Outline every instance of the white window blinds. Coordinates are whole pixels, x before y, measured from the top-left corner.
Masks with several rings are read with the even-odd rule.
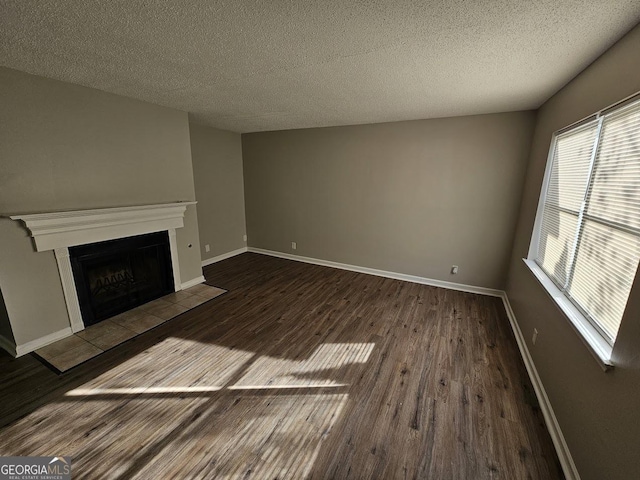
[[[615,339],[640,259],[640,102],[635,102],[555,136],[551,166],[544,201],[535,260],[566,296],[604,336],[611,345]]]

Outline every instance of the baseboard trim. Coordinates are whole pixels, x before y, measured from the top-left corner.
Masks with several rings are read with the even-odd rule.
[[[479,294],[498,297],[502,297],[504,292],[500,290],[483,287],[461,284],[416,276],[353,265],[324,260],[315,258],[295,255],[274,251],[251,247],[247,251],[311,264],[331,267],[351,271],[421,284],[471,293]]]
[[[188,281],[181,284],[181,289],[183,290],[205,282],[205,278],[202,275],[198,277]]]
[[[19,357],[31,352],[62,339],[74,335],[70,326],[63,329],[20,345],[16,345],[16,357]]]
[[[238,249],[216,256],[208,259],[202,260],[201,264],[203,268],[204,267],[218,262],[235,256],[244,253],[248,251],[247,246],[242,248]]]
[[[502,295],[503,303],[524,363],[535,392],[549,432],[565,476],[567,480],[580,480],[580,476],[572,457],[548,397],[529,351],[523,335],[509,301],[505,291]]]
[[[15,358],[17,356],[16,347],[15,343],[6,337],[2,335],[0,335],[0,348],[4,349],[8,353]]]

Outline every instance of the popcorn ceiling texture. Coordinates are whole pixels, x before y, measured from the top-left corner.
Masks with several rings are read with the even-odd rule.
[[[640,3],[636,0],[466,0],[362,0],[358,1],[208,0],[101,0],[3,0],[0,4],[0,61],[2,66],[131,97],[189,112],[196,122],[232,131],[245,132],[368,123],[509,111],[537,108],[640,20]]]

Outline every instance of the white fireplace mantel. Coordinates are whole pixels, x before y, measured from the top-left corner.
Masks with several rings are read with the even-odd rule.
[[[183,227],[183,217],[187,206],[197,202],[177,202],[175,203],[70,211],[16,215],[9,216],[13,220],[19,220],[23,221],[33,237],[37,251],[52,250],[56,248],[86,244]]]
[[[175,230],[184,226],[184,214],[187,207],[198,202],[176,202],[173,203],[59,212],[13,215],[9,219],[23,221],[34,240],[35,248],[38,252],[53,250],[56,258],[70,321],[71,331],[76,332],[84,329],[71,266],[68,247],[93,243],[162,231],[168,231],[175,291],[182,289],[181,283],[176,236]]]

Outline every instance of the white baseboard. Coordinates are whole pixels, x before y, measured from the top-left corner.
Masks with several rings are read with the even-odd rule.
[[[247,251],[306,263],[324,266],[389,278],[421,284],[471,293],[480,294],[491,296],[502,297],[504,292],[500,290],[483,287],[461,284],[416,276],[364,267],[324,260],[314,258],[295,255],[257,248],[249,247]]]
[[[4,349],[6,351],[15,358],[17,356],[16,347],[15,343],[7,338],[7,337],[0,335],[0,348]]]
[[[16,357],[19,357],[31,352],[62,339],[74,335],[70,327],[66,327],[66,328],[31,341],[16,346]]]
[[[232,257],[246,252],[248,251],[248,247],[244,247],[239,249],[228,252],[208,259],[202,260],[202,267],[204,267],[218,262]]]
[[[569,480],[580,480],[580,476],[578,472],[550,402],[538,373],[512,309],[506,293],[503,293],[502,300],[524,363],[534,389],[550,435],[554,445],[566,479]]]
[[[202,275],[198,277],[188,281],[181,284],[181,289],[183,290],[191,287],[205,282],[205,278]]]

